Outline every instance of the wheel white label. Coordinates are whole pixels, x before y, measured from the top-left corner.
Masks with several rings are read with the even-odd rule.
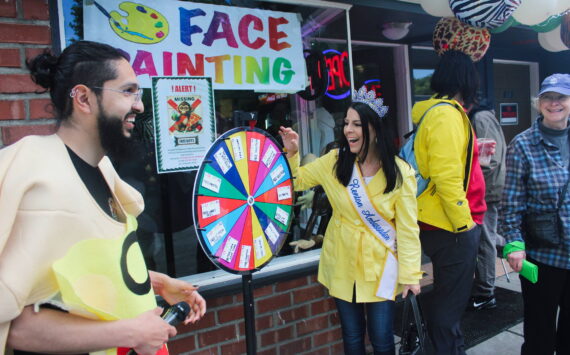
[[[262,259],[266,256],[266,252],[264,246],[263,240],[263,236],[258,236],[260,237],[256,237],[253,242],[254,242],[255,254],[256,259]]]
[[[216,161],[222,170],[222,171],[225,175],[229,169],[233,166],[229,158],[223,149],[219,149],[214,155],[214,157]]]
[[[273,162],[277,154],[277,152],[273,146],[271,145],[270,145],[264,155],[262,160],[265,165],[265,166],[269,168]]]
[[[229,263],[233,258],[237,248],[239,241],[234,238],[230,236],[226,241],[224,248],[221,255],[221,259]]]
[[[291,194],[291,190],[290,186],[282,186],[277,189],[277,197],[279,201],[283,200],[290,199],[292,195]]]
[[[219,178],[207,172],[204,175],[202,182],[202,187],[203,187],[214,192],[219,193],[222,180]]]
[[[201,204],[202,214],[202,218],[208,218],[219,215],[220,213],[220,201],[218,200],[215,200]]]
[[[224,226],[222,222],[220,221],[217,225],[212,228],[207,234],[208,242],[209,240],[210,245],[214,246],[215,245],[226,235],[226,231]]]
[[[244,152],[241,138],[239,137],[232,137],[231,140],[234,156],[234,161],[239,161],[243,159],[244,157]]]
[[[285,175],[285,171],[284,170],[283,165],[278,165],[272,172],[271,170],[270,176],[272,180],[273,184],[277,184],[283,177]]]
[[[276,220],[285,225],[286,225],[289,217],[289,213],[288,213],[284,210],[278,207],[276,209],[275,218]]]
[[[247,245],[243,245],[241,249],[240,256],[239,267],[243,269],[249,269],[250,259],[251,250],[251,246]]]
[[[254,161],[258,162],[260,157],[260,141],[259,139],[251,138],[250,141],[250,161]]]
[[[271,222],[265,230],[265,233],[274,245],[276,243],[279,237],[279,233],[272,223],[271,225]]]

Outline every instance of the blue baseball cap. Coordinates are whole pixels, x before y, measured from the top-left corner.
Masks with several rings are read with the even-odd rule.
[[[570,74],[565,74],[557,73],[551,75],[544,79],[541,85],[539,96],[546,92],[554,92],[565,95],[570,95]]]

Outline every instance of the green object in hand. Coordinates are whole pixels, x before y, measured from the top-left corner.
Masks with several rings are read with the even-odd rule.
[[[520,274],[532,283],[536,283],[538,280],[538,266],[533,263],[523,259],[523,264],[521,269]],[[515,241],[505,245],[503,251],[503,258],[507,259],[509,254],[513,252],[520,251],[525,251],[525,243],[519,241]]]
[[[534,284],[538,281],[538,266],[533,263],[526,260],[523,260],[523,264],[521,269],[520,274],[521,275]]]

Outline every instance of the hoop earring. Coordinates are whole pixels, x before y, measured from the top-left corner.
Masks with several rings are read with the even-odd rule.
[[[73,98],[77,95],[77,88],[73,88],[70,92],[69,95],[72,99]]]

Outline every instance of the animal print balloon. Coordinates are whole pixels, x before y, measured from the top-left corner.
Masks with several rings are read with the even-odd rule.
[[[496,28],[505,23],[521,3],[521,0],[449,0],[451,9],[457,18],[461,21],[472,26],[482,28]]]
[[[466,24],[453,17],[441,18],[436,25],[433,35],[433,45],[436,52],[441,55],[448,50],[457,50],[469,55],[474,62],[480,60],[485,54],[490,44],[490,34],[488,30],[484,28],[477,28]]]

